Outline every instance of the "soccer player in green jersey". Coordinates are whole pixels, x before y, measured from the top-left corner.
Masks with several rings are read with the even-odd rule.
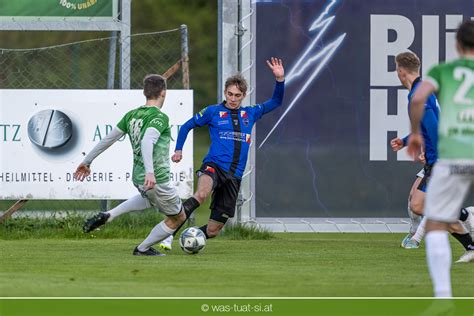
[[[423,115],[423,106],[427,98],[432,92],[436,93],[441,106],[438,147],[439,160],[434,166],[432,178],[428,185],[425,209],[425,215],[428,219],[426,225],[426,246],[428,266],[433,283],[435,297],[452,297],[450,272],[451,262],[451,251],[447,231],[449,224],[455,223],[459,216],[459,211],[464,200],[474,179],[474,21],[466,21],[460,25],[456,35],[456,48],[461,58],[454,61],[436,66],[429,71],[426,79],[421,84],[413,96],[410,117],[412,124],[412,134],[409,140],[408,151],[413,156],[417,155],[422,144],[422,137],[420,133],[420,121]],[[470,248],[457,262],[467,262],[474,261],[474,248]]]
[[[140,193],[127,200],[108,212],[101,212],[86,220],[83,228],[84,232],[89,232],[125,213],[136,210],[141,210],[151,207],[155,208],[167,217],[154,227],[147,238],[133,250],[133,255],[158,256],[163,255],[151,247],[173,233],[185,220],[185,214],[182,210],[182,203],[175,189],[170,183],[170,173],[169,148],[171,136],[168,116],[161,111],[166,95],[166,80],[160,75],[151,74],[144,77],[144,94],[146,98],[146,104],[126,113],[113,130],[95,146],[78,167],[74,175],[75,179],[82,181],[90,174],[90,165],[94,159],[127,133],[131,142],[133,153],[133,167],[132,180]]]

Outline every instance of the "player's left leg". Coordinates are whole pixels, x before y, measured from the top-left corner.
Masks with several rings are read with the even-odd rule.
[[[455,262],[458,263],[469,262],[474,261],[474,243],[472,237],[464,224],[460,220],[460,222],[450,225],[449,230],[452,236],[456,238],[463,246],[466,252]]]
[[[236,204],[240,186],[241,180],[228,175],[227,180],[223,183],[221,187],[216,188],[213,194],[213,199],[211,205],[211,214],[207,225],[201,227],[200,229],[205,233],[207,238],[212,238],[218,235],[221,230],[224,226],[228,219],[234,217]]]
[[[207,239],[216,237],[220,232],[229,218],[228,215],[219,212],[212,209],[210,217],[207,224],[199,228],[205,233]]]
[[[87,233],[94,230],[103,225],[111,221],[115,218],[125,213],[138,210],[143,210],[149,208],[150,204],[147,199],[140,194],[139,194],[123,202],[111,210],[106,212],[100,212],[90,218],[86,219],[83,226],[83,232]]]

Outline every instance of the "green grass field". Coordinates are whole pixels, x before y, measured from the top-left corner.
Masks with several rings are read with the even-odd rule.
[[[425,261],[425,249],[405,250],[398,247],[402,234],[340,234],[282,233],[269,240],[235,240],[224,238],[209,240],[206,249],[198,255],[187,255],[182,252],[176,240],[172,251],[165,257],[136,257],[131,255],[132,250],[142,238],[118,239],[20,239],[12,240],[0,239],[0,296],[67,297],[71,296],[90,297],[140,297],[232,297],[236,296],[269,297],[388,297],[432,296],[431,285]],[[452,274],[453,292],[456,297],[473,297],[472,276],[472,264],[453,264]],[[452,239],[453,262],[463,253],[462,248]]]

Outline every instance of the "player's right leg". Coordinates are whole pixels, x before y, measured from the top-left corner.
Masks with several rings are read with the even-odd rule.
[[[460,174],[454,172],[451,163],[444,161],[438,161],[433,170],[433,174],[428,185],[426,201],[425,215],[428,219],[426,227],[427,233],[425,238],[426,244],[427,261],[430,274],[433,283],[434,293],[435,297],[452,297],[450,270],[451,268],[451,249],[448,237],[448,224],[457,222],[459,217],[459,211],[462,205],[464,198],[467,194],[471,181],[470,177]]]
[[[111,221],[118,216],[131,211],[140,210],[146,209],[150,207],[150,202],[140,194],[139,194],[123,202],[116,207],[109,211],[105,212],[100,212],[96,214],[92,217],[87,219],[86,220],[83,225],[83,229],[84,233],[90,232],[98,228],[106,223]]]
[[[466,228],[470,234],[473,239],[474,237],[474,206],[470,206],[462,209],[461,210],[461,214],[460,219],[463,223],[463,224]]]

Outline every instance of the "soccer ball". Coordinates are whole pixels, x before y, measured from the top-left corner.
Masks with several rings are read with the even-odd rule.
[[[205,248],[206,242],[206,237],[204,233],[200,229],[196,227],[189,227],[182,232],[180,236],[179,241],[181,247],[184,252],[188,254],[196,254]]]

